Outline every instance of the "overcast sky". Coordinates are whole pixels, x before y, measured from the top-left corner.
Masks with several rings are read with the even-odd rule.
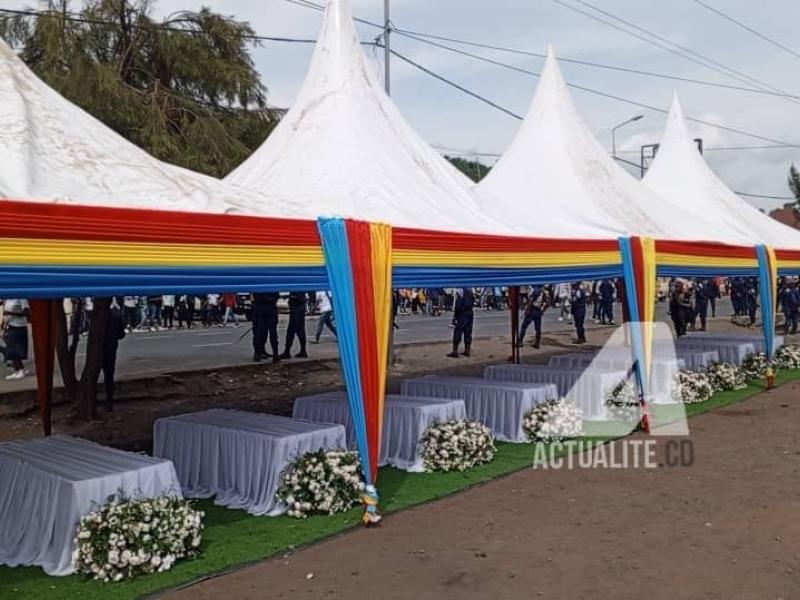
[[[396,27],[540,52],[552,41],[558,56],[629,67],[739,86],[743,84],[562,7],[552,0],[392,0],[392,20]],[[790,94],[800,95],[800,59],[718,17],[692,0],[586,0],[592,4]],[[567,81],[667,109],[673,89],[678,91],[687,115],[800,145],[800,101],[647,77],[562,63]],[[393,98],[412,125],[433,145],[469,152],[502,153],[514,134],[520,122],[394,59],[392,67]],[[537,82],[534,77],[481,62],[395,35],[393,48],[428,67],[514,111],[524,115]],[[161,14],[204,6],[249,22],[260,35],[316,38],[322,14],[282,0],[157,0],[155,10]],[[800,149],[709,150],[705,156],[722,179],[734,190],[787,197],[786,175],[793,159],[800,164]],[[633,152],[620,155],[637,162],[640,144],[658,142],[665,115],[573,89],[578,108],[600,140],[611,149],[610,128],[640,112],[645,118],[618,131],[617,148]],[[300,87],[313,49],[311,45],[267,42],[253,53],[268,90],[271,105],[289,107]],[[703,0],[800,53],[800,41],[795,38],[800,17],[800,3],[796,0]],[[768,142],[695,125],[692,130],[710,149],[719,146],[761,146]],[[487,50],[463,48],[535,72],[542,68],[542,59]],[[374,21],[382,21],[383,0],[349,0],[354,15]],[[29,0],[0,0],[1,7],[18,8],[36,3]],[[367,26],[359,26],[363,39],[373,39],[378,32]],[[751,200],[756,206],[770,208],[784,202]],[[371,62],[382,70],[382,54],[376,53]],[[577,6],[579,0],[563,0]]]

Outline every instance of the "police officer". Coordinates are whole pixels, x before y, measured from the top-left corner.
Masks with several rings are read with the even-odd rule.
[[[700,322],[700,327],[699,331],[706,331],[708,305],[709,301],[709,290],[707,286],[707,281],[698,279],[695,285],[695,303],[694,310],[691,321],[693,327],[696,320],[699,316]]]
[[[601,324],[607,324],[614,325],[613,314],[613,305],[615,288],[612,282],[607,279],[605,279],[600,283],[599,290],[601,301]]]
[[[471,289],[465,287],[457,291],[454,306],[454,310],[453,323],[454,327],[453,340],[453,351],[446,356],[453,358],[458,358],[460,344],[463,336],[465,348],[462,356],[470,356],[472,340],[472,333],[474,317],[474,296]]]
[[[278,315],[277,302],[279,297],[279,293],[259,293],[253,295],[253,305],[252,309],[254,361],[259,363],[262,358],[272,357],[273,363],[279,362],[277,329],[278,321]],[[266,353],[266,344],[269,339],[273,354]]]
[[[684,307],[685,303],[685,295],[682,281],[676,281],[671,291],[669,306],[669,313],[674,325],[676,336],[680,337],[686,334],[686,325]]]
[[[716,278],[708,278],[706,284],[711,311],[711,317],[714,318],[716,317],[716,300],[721,298],[720,288]]]
[[[587,292],[584,290],[580,281],[577,281],[572,286],[571,298],[572,314],[576,329],[577,338],[576,341],[577,345],[586,343],[585,331],[584,326],[588,296]]]
[[[748,327],[752,327],[756,321],[756,313],[758,306],[757,298],[758,294],[758,283],[755,277],[749,277],[746,282],[746,302],[747,314],[749,318]]]
[[[548,298],[545,289],[541,286],[532,286],[530,295],[525,308],[523,320],[520,329],[518,337],[517,346],[522,347],[525,334],[531,323],[534,323],[535,333],[535,341],[532,347],[538,349],[540,346],[542,331],[542,317],[544,312],[549,306]]]
[[[784,305],[785,315],[784,334],[790,333],[794,335],[797,333],[798,323],[798,318],[800,311],[800,291],[797,286],[797,280],[789,281],[784,294]]]
[[[299,358],[307,358],[305,319],[308,300],[307,294],[303,292],[294,291],[290,293],[288,302],[289,308],[289,321],[286,334],[285,349],[281,357],[283,359],[292,359],[291,351],[295,336],[296,336],[300,345],[300,352],[294,357]]]

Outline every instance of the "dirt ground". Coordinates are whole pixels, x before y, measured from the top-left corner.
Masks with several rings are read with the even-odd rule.
[[[218,407],[289,415],[295,397],[333,390],[343,386],[338,360],[283,361],[277,365],[261,363],[208,371],[184,372],[157,376],[152,378],[118,382],[114,412],[108,414],[100,403],[97,421],[87,423],[72,420],[68,405],[57,405],[53,411],[53,432],[70,434],[128,450],[147,451],[151,450],[153,421],[161,417]],[[451,349],[450,343],[428,344],[412,344],[396,347],[396,363],[390,373],[389,392],[399,391],[401,380],[410,376],[445,371],[456,374],[480,374],[485,365],[504,362],[510,354],[510,344],[506,338],[476,338],[471,358],[450,359],[445,356]],[[34,392],[0,395],[0,441],[42,436],[38,412],[34,408]],[[546,336],[541,350],[524,349],[525,360],[546,362],[553,353],[579,350],[570,344],[571,332],[560,332]],[[600,345],[612,328],[590,331],[589,341]]]
[[[169,596],[176,599],[323,598],[584,598],[742,600],[796,599],[800,597],[800,479],[800,384],[794,383],[737,405],[709,413],[689,421],[695,457],[693,466],[608,470],[526,470],[434,503],[388,516],[378,530],[359,529],[284,557],[280,557],[190,587]],[[664,440],[659,443],[659,461],[663,460]]]

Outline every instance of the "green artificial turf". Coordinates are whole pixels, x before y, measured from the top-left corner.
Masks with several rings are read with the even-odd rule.
[[[360,508],[339,515],[312,517],[306,520],[298,520],[287,517],[253,517],[244,512],[217,507],[210,501],[202,501],[197,504],[205,511],[204,552],[200,559],[178,562],[171,571],[116,584],[103,584],[72,576],[60,578],[47,576],[39,567],[0,568],[0,599],[72,600],[113,598],[120,600],[137,598],[273,555],[292,551],[296,547],[316,541],[359,525],[361,512]],[[379,478],[382,511],[388,513],[446,496],[482,482],[531,466],[535,449],[533,444],[498,443],[495,461],[463,473],[409,473],[391,468],[381,468]],[[742,401],[764,391],[764,383],[757,383],[739,391],[718,393],[708,402],[686,406],[686,414],[691,416]],[[775,381],[778,385],[800,378],[800,370],[778,373]],[[565,443],[565,453],[570,448]]]

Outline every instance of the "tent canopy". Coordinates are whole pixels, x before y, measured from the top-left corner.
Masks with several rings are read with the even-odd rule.
[[[265,201],[250,191],[236,188],[219,180],[162,162],[128,141],[50,88],[31,71],[6,43],[0,40],[0,165],[0,198],[45,202],[219,213],[255,213],[263,210],[274,216],[292,216],[291,207],[286,204],[265,207]]]
[[[329,0],[310,68],[299,95],[291,108],[261,147],[225,179],[230,182],[257,191],[276,202],[290,201],[300,205],[307,217],[338,216],[388,223],[397,226],[480,233],[508,233],[508,229],[485,215],[469,181],[415,133],[389,98],[365,57],[345,0]]]
[[[597,238],[634,235],[683,240],[706,239],[741,243],[747,241],[736,235],[715,236],[715,227],[702,219],[688,220],[678,210],[624,171],[598,142],[578,113],[559,68],[552,48],[548,47],[547,57],[537,90],[527,115],[515,138],[502,157],[477,188],[485,195],[484,206],[518,231],[530,235],[550,235]]]
[[[800,232],[782,224],[760,211],[731,191],[715,174],[699,152],[696,144],[689,131],[677,93],[673,101],[658,151],[643,181],[650,188],[677,206],[692,219],[713,215],[720,229],[735,231],[749,239],[751,244],[762,243],[785,249],[800,248]]]

